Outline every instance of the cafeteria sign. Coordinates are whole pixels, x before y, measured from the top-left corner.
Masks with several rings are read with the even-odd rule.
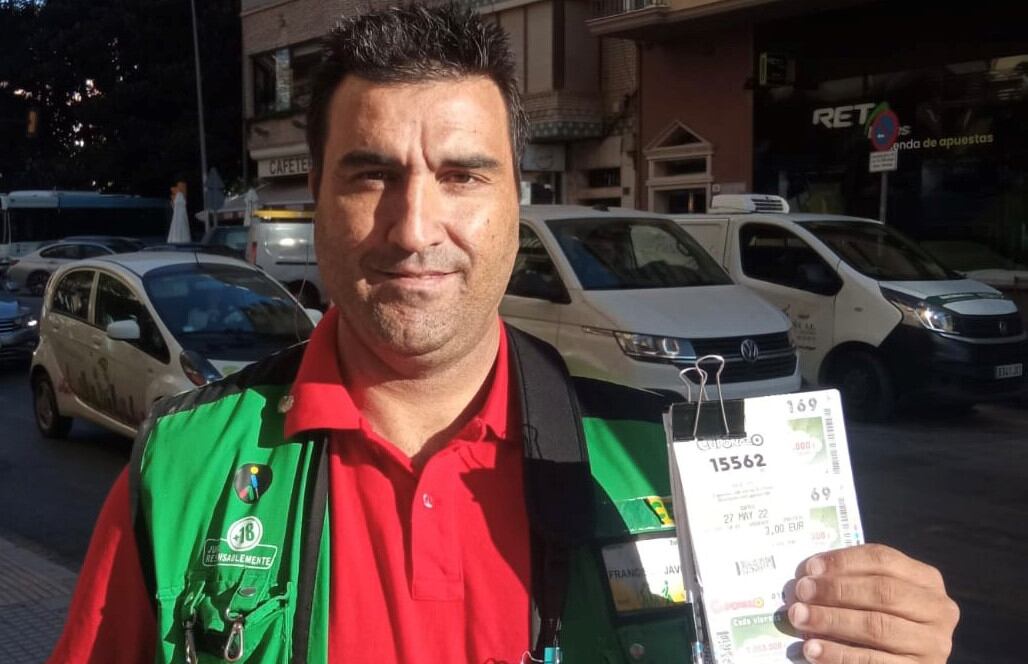
[[[262,160],[258,162],[258,176],[263,178],[268,177],[276,177],[307,174],[310,170],[311,159],[309,155],[296,155],[294,156]]]

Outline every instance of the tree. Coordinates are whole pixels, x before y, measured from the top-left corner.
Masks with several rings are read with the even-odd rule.
[[[0,170],[0,190],[27,187],[80,188],[163,196],[174,181],[185,179],[194,193],[201,190],[196,93],[189,0],[49,0],[40,6],[19,3],[16,38],[32,42],[21,66],[29,80],[20,79],[31,99],[20,99],[23,106],[31,101],[41,110],[40,135],[30,141],[24,168],[13,177]],[[197,3],[207,131],[208,161],[230,179],[240,172],[241,138],[240,26],[238,0],[209,0]],[[198,208],[203,198],[194,194],[190,207]]]

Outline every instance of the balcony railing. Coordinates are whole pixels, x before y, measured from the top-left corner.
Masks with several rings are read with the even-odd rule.
[[[604,18],[655,7],[667,7],[667,0],[592,0],[592,18]]]

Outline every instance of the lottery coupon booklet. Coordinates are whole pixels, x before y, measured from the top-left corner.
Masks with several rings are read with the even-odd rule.
[[[782,591],[804,559],[818,552],[864,543],[838,392],[830,390],[749,399],[743,403],[744,425],[732,430],[737,433],[727,437],[722,429],[692,432],[695,419],[683,417],[695,406],[679,404],[665,418],[669,444],[673,508],[685,582],[700,629],[692,660],[723,664],[780,664],[805,661],[799,651],[799,638],[788,623]],[[719,401],[703,402],[703,409],[719,410]]]

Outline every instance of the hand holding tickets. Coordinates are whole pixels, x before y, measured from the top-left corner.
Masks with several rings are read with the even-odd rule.
[[[675,405],[666,422],[670,432],[673,499],[685,581],[691,597],[702,606],[702,643],[696,649],[717,664],[782,664],[786,662],[894,664],[938,664],[945,662],[956,617],[955,604],[946,597],[939,572],[884,546],[864,544],[837,390],[748,399],[743,404],[744,423],[711,431],[708,426],[693,434],[695,404]],[[719,402],[706,402],[702,407],[719,411]]]
[[[934,568],[914,560],[889,547],[871,544],[815,555],[800,565],[788,614],[791,623],[808,637],[803,646],[803,656],[814,664],[843,664],[849,662],[867,662],[871,664],[942,664],[947,661],[952,646],[951,637],[959,616],[959,608],[946,594],[941,574]]]

